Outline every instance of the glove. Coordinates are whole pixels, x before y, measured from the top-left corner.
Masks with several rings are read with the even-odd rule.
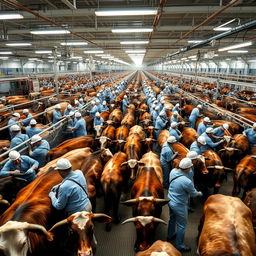
[[[55,197],[55,193],[51,191],[48,196],[50,197],[48,198],[52,198]]]
[[[198,193],[198,197],[203,197],[203,194],[200,190]]]

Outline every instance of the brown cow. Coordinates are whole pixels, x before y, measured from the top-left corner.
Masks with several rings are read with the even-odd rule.
[[[253,230],[252,221],[252,215],[250,209],[244,205],[244,203],[238,198],[217,194],[219,195],[213,195],[208,198],[204,205],[204,209],[199,228],[199,233],[198,252],[200,256],[220,256],[224,255],[254,256],[256,255],[255,235]]]
[[[129,113],[124,114],[126,115],[124,116],[122,122],[121,120],[121,125],[124,125],[128,127],[129,128],[133,127],[135,124],[135,117],[133,113],[127,112]]]
[[[167,140],[170,135],[169,136],[169,131],[166,129],[165,129],[161,131],[158,137],[158,143],[160,147],[161,149],[163,145]]]
[[[109,120],[113,122],[115,124],[120,124],[122,120],[122,111],[118,108],[115,109],[111,112],[109,116]]]
[[[134,134],[138,134],[140,136],[141,140],[145,139],[146,137],[146,135],[143,129],[144,128],[138,125],[136,125],[132,127],[129,132],[129,136]]]
[[[102,149],[108,147],[110,147],[112,144],[112,142],[115,138],[116,128],[112,125],[108,125],[102,132],[100,137],[96,139],[99,140],[101,150]]]
[[[126,143],[126,140],[129,134],[129,128],[123,125],[119,127],[116,130],[116,138],[115,142],[117,142],[118,150],[118,151],[122,151],[125,143]]]
[[[147,113],[149,112],[144,112],[142,116],[141,117],[140,121],[145,129],[146,127],[150,126],[151,123],[152,125],[153,120],[152,122],[152,118],[151,114]]]
[[[244,202],[247,206],[248,207],[249,207],[252,213],[252,220],[255,233],[256,233],[256,188],[252,189],[251,191],[247,192],[246,198],[245,198]]]
[[[188,149],[192,143],[197,139],[198,135],[195,129],[186,127],[185,128],[184,127],[182,131],[181,135],[182,133],[181,143],[185,145]]]

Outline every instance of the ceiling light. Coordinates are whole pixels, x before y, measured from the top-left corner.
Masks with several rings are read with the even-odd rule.
[[[8,55],[13,53],[10,51],[2,51],[4,52],[0,52],[0,55]]]
[[[138,33],[147,32],[151,32],[154,30],[151,28],[130,28],[126,29],[112,29],[112,33]]]
[[[1,14],[0,15],[0,20],[4,20],[17,19],[23,19],[24,17],[23,15],[16,13],[9,13],[3,14],[5,13]]]
[[[229,50],[228,53],[248,53],[248,50]]]
[[[180,59],[182,60],[187,60],[187,58],[185,57],[183,58]]]
[[[156,15],[157,13],[157,9],[143,9],[139,10],[137,9],[135,10],[111,10],[99,11],[95,11],[95,15],[98,16],[128,16],[145,15]]]
[[[197,56],[195,55],[191,56],[190,56],[187,58],[194,59],[192,58],[197,58]]]
[[[15,46],[13,47],[18,46],[30,46],[33,44],[29,43],[25,43],[19,42],[21,43],[7,43],[4,45],[9,46]]]
[[[150,42],[148,41],[121,41],[120,44],[147,44]]]
[[[144,53],[147,51],[144,49],[140,49],[142,50],[127,50],[124,52],[129,53]]]
[[[52,29],[53,30],[36,30],[30,31],[31,34],[40,35],[49,35],[53,34],[51,35],[62,34],[68,34],[71,32],[69,31],[64,29],[60,29],[56,30]]]
[[[49,50],[48,50],[39,50],[34,52],[37,54],[48,54],[53,52]]]
[[[54,57],[52,56],[47,57],[50,59],[54,59]]]
[[[191,43],[200,43],[204,41],[200,40],[189,40],[186,42]]]
[[[227,31],[233,29],[230,27],[217,27],[212,30],[216,31]]]
[[[219,54],[214,54],[215,57],[219,56]]]
[[[71,57],[71,59],[82,59],[84,57],[80,56],[75,56]]]
[[[86,42],[63,42],[59,44],[62,44],[60,45],[66,46],[64,45],[71,46],[75,46],[84,45],[88,45],[88,43]]]
[[[1,60],[5,60],[9,59],[9,57],[0,57]]]
[[[28,58],[28,60],[32,61],[35,60],[39,60],[36,58]]]
[[[224,51],[232,50],[235,49],[245,47],[250,46],[252,45],[252,41],[247,41],[249,42],[246,42],[238,44],[225,47],[218,49],[219,52]]]
[[[97,54],[104,53],[104,51],[100,50],[88,50],[86,51],[83,52],[89,54],[91,53],[92,54]]]

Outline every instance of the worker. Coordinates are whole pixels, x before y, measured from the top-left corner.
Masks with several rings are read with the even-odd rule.
[[[213,129],[213,136],[214,142],[216,142],[223,138],[225,134],[225,130],[226,132],[229,128],[229,124],[225,123],[220,126]]]
[[[103,125],[104,121],[105,120],[101,117],[99,112],[98,111],[95,115],[94,122],[93,121],[93,126],[102,125]]]
[[[193,109],[189,117],[189,126],[192,128],[194,128],[196,123],[197,118],[200,116],[200,110],[202,110],[202,105],[198,104],[200,105],[197,105],[197,107]]]
[[[85,106],[85,104],[83,98],[80,98],[79,101],[79,108],[81,108]]]
[[[178,112],[182,109],[180,109],[180,104],[178,103],[172,108],[172,112],[178,111],[176,112],[180,113]]]
[[[32,150],[29,150],[29,156],[35,160],[38,161],[39,165],[38,168],[40,168],[44,166],[46,162],[46,157],[50,149],[49,143],[45,140],[42,140],[42,137],[38,135],[34,135],[31,139]]]
[[[168,228],[167,241],[171,241],[176,234],[176,247],[179,251],[183,252],[187,252],[191,250],[191,248],[184,244],[184,239],[186,227],[188,216],[188,203],[189,197],[193,197],[202,196],[202,192],[196,190],[192,181],[189,177],[189,174],[193,165],[191,159],[185,158],[180,161],[179,167],[171,170],[169,178],[169,182],[168,197],[169,201],[168,205],[170,209],[170,216]]]
[[[66,110],[65,108],[64,115],[67,116],[68,116],[71,111],[73,111],[73,108],[71,104],[68,104]]]
[[[177,122],[178,124],[179,121],[178,112],[176,111],[175,110],[170,118],[170,122]]]
[[[251,148],[252,147],[256,144],[256,123],[254,123],[252,128],[249,128],[243,131],[243,133],[247,138],[249,142]]]
[[[4,177],[12,175],[12,176],[19,177],[24,179],[24,186],[28,184],[34,180],[36,176],[35,170],[38,168],[39,163],[35,160],[31,158],[28,156],[23,155],[21,156],[19,152],[14,150],[9,152],[9,159],[4,165],[0,172],[0,177]]]
[[[75,115],[75,117],[77,120],[75,124],[71,129],[74,133],[74,137],[78,137],[87,135],[86,127],[86,123],[80,112],[76,112]]]
[[[127,96],[128,95],[124,95],[122,102],[122,110],[124,115],[125,113],[127,108],[129,104],[129,102]]]
[[[155,124],[155,134],[157,139],[158,137],[158,136],[160,133],[165,127],[167,123],[167,121],[166,121],[164,112],[161,112],[157,118]]]
[[[80,106],[79,102],[80,101],[76,100],[74,102],[74,109],[72,110],[79,110]]]
[[[74,213],[84,211],[91,212],[92,208],[90,201],[88,197],[87,186],[86,180],[81,170],[76,170],[72,171],[72,166],[69,160],[65,158],[60,158],[56,164],[56,168],[63,179],[59,185],[55,185],[51,190],[49,194],[53,207],[58,210],[64,210],[68,215],[72,215]]]
[[[30,125],[29,126],[25,128],[26,133],[30,139],[33,135],[34,135],[39,133],[43,131],[43,129],[36,128],[37,121],[34,119],[33,118],[30,122]]]
[[[18,112],[14,112],[8,122],[9,129],[10,139],[12,139],[14,135],[13,134],[11,131],[11,127],[12,125],[17,123],[18,122],[20,118],[20,114]]]
[[[206,145],[203,146],[203,150],[206,151],[204,150],[210,149],[212,150],[225,141],[223,139],[218,142],[213,142],[213,129],[214,128],[211,127],[207,128],[205,132],[201,135],[204,136],[206,141]]]
[[[91,102],[92,107],[90,111],[90,117],[91,115],[94,119],[96,113],[100,111],[98,111],[98,106],[97,108],[96,104],[94,100],[92,101]]]
[[[24,109],[23,112],[23,113],[25,116],[25,120],[22,121],[22,125],[24,126],[28,126],[30,122],[33,117],[31,113],[30,114],[28,109]]]
[[[29,140],[29,138],[27,134],[23,134],[21,133],[21,129],[18,125],[14,125],[12,126],[11,127],[11,132],[13,133],[13,137],[11,141],[10,148],[11,149],[26,141],[27,140]],[[22,145],[15,150],[20,150],[26,147],[28,145],[24,144]]]
[[[174,136],[178,142],[179,140],[180,142],[181,137],[182,137],[181,133],[178,129],[178,123],[176,122],[172,122],[170,126],[169,133],[170,136]]]
[[[156,120],[158,116],[158,113],[156,109],[157,106],[155,104],[151,113],[152,118],[153,122],[153,125],[155,125]]]
[[[62,105],[58,104],[55,106],[55,110],[53,112],[53,119],[52,123],[54,124],[58,122],[62,119],[63,119],[63,117],[61,111],[61,106]]]
[[[205,146],[206,144],[206,140],[204,136],[199,136],[196,141],[193,142],[190,147],[190,151],[194,151],[198,153],[197,154],[201,155],[206,149],[202,146]]]
[[[109,111],[109,109],[107,105],[107,102],[104,100],[102,104],[100,106],[99,112]]]
[[[199,136],[203,134],[205,132],[206,128],[210,127],[211,123],[211,121],[209,117],[205,117],[202,122],[199,123],[197,130],[197,132]]]
[[[171,168],[171,164],[172,160],[176,157],[177,153],[174,152],[171,145],[176,142],[177,142],[176,138],[173,136],[169,136],[167,140],[163,145],[160,155],[160,161],[163,171],[163,184],[164,188],[168,189],[169,183],[169,175]]]

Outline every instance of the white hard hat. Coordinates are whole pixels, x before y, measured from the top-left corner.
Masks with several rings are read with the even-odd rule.
[[[192,159],[185,157],[187,158],[184,158],[180,161],[179,166],[181,169],[187,169],[192,167],[193,165],[192,161],[190,160]]]
[[[95,116],[98,117],[100,116],[100,113],[98,112],[96,112]]]
[[[24,114],[29,113],[29,110],[28,109],[24,109],[23,112]]]
[[[79,102],[80,101],[76,100],[75,99],[74,104],[78,105],[76,104],[79,104]]]
[[[212,127],[208,127],[206,130],[206,133],[213,133],[213,128]]]
[[[256,128],[256,123],[254,123],[253,126],[253,128]]]
[[[12,114],[14,116],[20,118],[20,114],[16,112]]]
[[[91,104],[95,104],[95,101],[93,100],[92,99]]]
[[[173,143],[177,142],[176,138],[173,136],[169,136],[167,140],[168,143]]]
[[[59,104],[57,104],[55,108],[57,109],[61,109],[61,105]]]
[[[155,99],[153,103],[156,104],[159,102],[156,100]]]
[[[10,160],[14,160],[12,161],[19,159],[20,157],[20,153],[17,151],[14,150],[10,152],[9,155]]]
[[[74,114],[74,112],[72,110],[69,114],[69,116],[73,116]]]
[[[68,104],[67,109],[72,109],[72,105]]]
[[[225,123],[222,125],[225,130],[228,130],[229,128],[229,124]],[[256,128],[256,125],[255,126]]]
[[[83,99],[81,98],[78,100],[81,102],[83,102]]]
[[[197,139],[197,141],[203,145],[206,145],[206,140],[204,136],[199,136]]]
[[[160,116],[165,116],[165,113],[164,112],[160,112],[159,115]]]
[[[202,110],[202,105],[200,104],[196,106],[198,107],[196,108],[201,108]]]
[[[19,131],[22,129],[17,125],[15,124],[11,126],[10,129],[12,131]]]
[[[186,157],[191,159],[192,160],[196,159],[197,157],[198,159],[198,153],[195,151],[189,151],[186,156]]]
[[[100,103],[100,100],[96,99],[95,102],[96,104]]]
[[[175,111],[174,110],[173,115],[178,115],[178,113],[179,112]]]
[[[30,125],[36,125],[37,123],[38,122],[34,119],[33,118],[30,122]]]
[[[36,134],[37,135],[33,135],[31,138],[31,144],[33,144],[37,142],[42,140],[41,136],[40,136]]]
[[[127,95],[124,95],[124,98],[127,98]]]
[[[104,100],[102,104],[105,105],[108,103],[105,101]]]
[[[210,118],[208,117],[206,117],[202,120],[205,122],[209,122],[207,123],[211,122]]]
[[[178,123],[176,122],[172,122],[171,124],[171,128],[177,127],[178,125]]]
[[[155,110],[159,110],[160,109],[158,105],[157,107],[156,105]]]
[[[179,107],[181,105],[178,103],[174,106]]]
[[[62,158],[58,160],[56,164],[56,169],[59,170],[66,170],[72,167],[72,166],[69,160],[65,158]]]
[[[81,113],[80,112],[76,112],[75,115],[76,118],[81,117]]]

